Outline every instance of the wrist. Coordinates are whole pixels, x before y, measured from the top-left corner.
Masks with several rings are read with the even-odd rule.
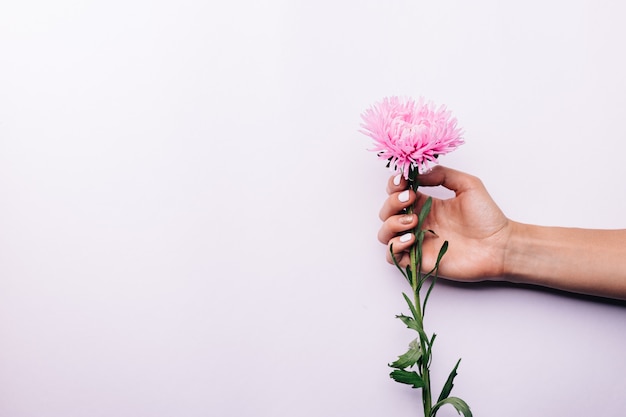
[[[540,245],[539,226],[537,226],[510,221],[510,232],[504,253],[503,270],[503,280],[515,283],[533,283],[533,272],[539,266],[535,264],[538,259],[535,252]]]

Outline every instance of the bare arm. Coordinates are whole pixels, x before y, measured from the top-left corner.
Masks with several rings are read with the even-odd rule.
[[[506,250],[505,279],[513,282],[534,284],[569,291],[621,299],[626,299],[626,230],[597,230],[573,228],[549,227],[512,223],[512,233]]]
[[[480,180],[470,175],[444,167],[436,167],[432,172],[419,177],[421,187],[441,185],[455,192],[455,197],[446,200],[434,199],[432,209],[424,227],[436,231],[438,237],[430,236],[424,243],[424,265],[427,269],[433,265],[440,246],[446,239],[451,244],[440,266],[441,275],[450,279],[466,281],[498,280],[539,285],[567,291],[603,296],[626,300],[626,230],[598,230],[536,226],[514,222],[506,217],[491,198]],[[408,249],[414,242],[414,236],[406,233],[415,226],[417,219],[401,214],[402,209],[412,204],[421,207],[427,196],[405,191],[407,184],[403,179],[391,178],[388,185],[389,196],[380,212],[383,223],[378,236],[380,241],[393,247],[396,258],[405,266],[408,261]],[[391,263],[391,254],[386,258]]]

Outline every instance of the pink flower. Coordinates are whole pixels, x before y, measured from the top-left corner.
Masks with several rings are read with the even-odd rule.
[[[396,172],[401,173],[407,178],[411,167],[416,168],[421,172],[428,168],[429,163],[437,163],[437,157],[452,151],[463,143],[462,130],[456,126],[457,122],[456,118],[451,118],[451,114],[443,105],[437,109],[432,102],[427,103],[421,98],[417,101],[410,99],[403,99],[396,97],[388,97],[375,104],[361,115],[363,121],[361,132],[375,140],[375,146],[371,151],[376,151],[379,157],[388,161],[388,165]]]

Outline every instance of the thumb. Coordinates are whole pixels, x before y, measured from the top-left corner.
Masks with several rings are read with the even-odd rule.
[[[430,171],[424,174],[418,175],[418,181],[420,186],[442,186],[453,191],[457,194],[475,187],[480,181],[478,178],[460,171],[442,166],[436,166]]]

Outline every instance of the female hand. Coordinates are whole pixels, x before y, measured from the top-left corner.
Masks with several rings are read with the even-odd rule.
[[[418,176],[419,187],[442,186],[455,192],[455,197],[445,200],[433,198],[431,211],[424,222],[423,229],[435,231],[436,236],[427,232],[423,244],[423,269],[430,270],[434,265],[441,246],[445,241],[449,241],[449,247],[440,264],[439,275],[453,280],[476,281],[501,277],[505,272],[505,254],[513,223],[502,212],[489,195],[481,181],[476,177],[445,167],[437,166],[430,172]],[[415,237],[410,231],[417,225],[417,215],[402,214],[404,209],[413,204],[417,214],[428,197],[417,190],[417,194],[407,188],[407,182],[401,175],[389,179],[387,190],[389,195],[380,212],[380,217],[383,222],[378,234],[379,241],[388,245],[387,256],[388,262],[393,262],[389,248],[392,245],[396,260],[403,267],[409,264],[410,259],[408,250],[415,241]]]

